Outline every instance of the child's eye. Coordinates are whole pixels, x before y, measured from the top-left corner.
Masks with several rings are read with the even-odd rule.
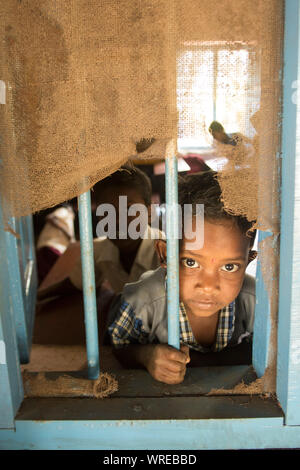
[[[183,258],[182,261],[183,266],[190,268],[195,268],[199,267],[199,265],[194,259],[188,258]]]
[[[236,264],[230,263],[226,264],[221,267],[221,270],[229,273],[230,271],[230,273],[235,272],[239,269],[240,266]]]

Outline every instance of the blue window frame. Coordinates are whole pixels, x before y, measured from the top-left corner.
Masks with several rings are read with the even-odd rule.
[[[40,401],[38,408],[35,401],[24,402],[24,410],[13,420],[23,397],[15,323],[13,316],[11,299],[8,294],[10,281],[6,274],[9,260],[5,253],[5,233],[0,229],[0,296],[1,302],[0,339],[5,345],[5,360],[0,358],[0,388],[1,392],[0,411],[0,427],[7,428],[0,430],[0,448],[9,449],[27,448],[46,449],[109,449],[117,448],[196,449],[290,448],[300,447],[300,319],[297,310],[300,303],[300,249],[299,242],[300,224],[297,212],[300,199],[296,182],[300,175],[300,149],[298,143],[298,105],[292,101],[293,85],[298,79],[300,71],[299,27],[300,9],[298,0],[286,0],[285,5],[285,33],[284,56],[282,144],[282,199],[279,310],[277,358],[277,394],[283,413],[272,402],[258,397],[246,398],[246,402],[240,397],[207,397],[203,396],[177,397],[165,397],[163,410],[154,399],[129,398],[120,402],[110,399],[109,406],[103,401],[68,399]],[[260,354],[254,354],[255,366],[263,373],[268,362],[270,327],[269,306],[262,280],[258,276],[258,310],[262,315],[256,325],[256,343],[262,347]],[[168,173],[171,186],[176,182],[175,165],[171,162]],[[177,289],[178,274],[174,266],[175,274],[173,288]],[[177,247],[169,242],[170,252],[176,254]],[[178,336],[175,328],[173,334],[175,347]],[[133,418],[132,409],[141,411]]]
[[[0,366],[0,388],[1,392],[0,411],[0,428],[10,428],[14,426],[14,418],[21,403],[23,398],[23,388],[20,367],[19,351],[17,341],[15,315],[15,308],[19,308],[19,304],[20,296],[15,304],[11,294],[10,277],[6,274],[9,272],[10,262],[9,253],[7,245],[6,233],[4,230],[4,224],[2,212],[0,206],[0,343],[1,347]],[[14,259],[12,262],[19,266]],[[16,249],[12,252],[16,255]],[[20,290],[17,296],[21,295]],[[19,278],[19,286],[21,282]]]
[[[299,217],[300,209],[300,191],[299,187],[300,173],[300,143],[299,139],[300,119],[300,106],[299,93],[297,100],[297,89],[295,94],[295,85],[300,85],[300,28],[299,1],[293,0],[286,2],[285,36],[284,47],[283,106],[282,139],[282,195],[281,218],[280,269],[278,340],[277,353],[277,395],[285,414],[285,423],[291,425],[300,425],[300,318],[299,314],[300,298],[300,221]]]

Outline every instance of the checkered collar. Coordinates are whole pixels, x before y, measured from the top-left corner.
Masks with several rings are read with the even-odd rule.
[[[214,352],[219,351],[225,348],[231,339],[234,328],[235,316],[235,302],[230,303],[229,305],[220,310],[217,330],[216,339],[214,345],[210,348],[199,345],[196,341],[194,336],[189,322],[184,304],[181,301],[180,306],[180,313],[179,317],[180,327],[180,336],[181,342],[187,344],[191,348],[203,352]]]

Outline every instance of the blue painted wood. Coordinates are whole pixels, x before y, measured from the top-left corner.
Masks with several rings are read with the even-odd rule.
[[[21,376],[16,334],[14,317],[13,316],[13,300],[11,296],[10,279],[8,275],[9,269],[10,253],[8,253],[6,242],[6,233],[4,230],[1,207],[0,205],[0,354],[0,428],[14,428],[14,417],[20,405],[23,398],[23,388]]]
[[[37,288],[37,273],[33,245],[33,235],[32,216],[28,216],[17,220],[13,217],[8,222],[11,228],[16,233],[21,237],[17,238],[13,233],[5,232],[6,246],[6,250],[8,261],[9,288],[12,301],[20,359],[21,363],[25,363],[29,362],[35,314],[35,307]]]
[[[257,263],[256,280],[256,303],[253,342],[253,351],[252,358],[253,366],[259,378],[263,375],[268,364],[268,358],[270,334],[271,330],[270,307],[269,297],[263,279],[260,260],[258,259]],[[258,239],[259,243],[272,234],[271,232],[264,232],[260,231]]]
[[[12,304],[12,309],[15,322],[16,333],[17,335],[18,348],[21,362],[28,362],[29,358],[27,331],[26,323],[25,306],[23,294],[25,288],[23,276],[23,258],[21,258],[21,264],[19,257],[19,241],[16,236],[9,232],[5,232],[6,250],[5,249],[9,268],[8,267],[9,286],[10,296]],[[10,226],[15,233],[17,233],[18,228],[13,217],[9,222]]]
[[[179,224],[178,209],[178,184],[177,161],[177,157],[166,157],[166,164],[165,178],[166,186],[166,226],[167,248],[167,295],[168,317],[168,344],[178,349],[180,348],[179,313],[179,267],[178,228]]]
[[[300,426],[283,426],[283,418],[248,419],[170,420],[109,421],[90,420],[78,421],[16,421],[16,432],[6,431],[0,431],[0,449],[53,449],[81,450],[136,449],[205,450],[242,449],[300,448]]]
[[[300,15],[298,0],[287,0],[285,4],[284,68],[283,75],[283,109],[282,132],[282,194],[280,260],[279,318],[278,323],[277,391],[277,395],[286,416],[286,423],[290,425],[300,425],[300,317],[299,313],[300,293],[300,187],[297,183],[300,179],[300,131],[300,100],[296,105],[294,85],[295,81],[300,79],[299,43],[300,35],[299,21]]]
[[[33,247],[29,244],[33,245],[33,233],[29,238],[28,227],[32,231],[32,223],[23,218],[16,221],[15,218],[10,218],[9,224],[13,231],[19,234],[21,238],[19,239],[13,234],[9,232],[5,232],[7,254],[9,266],[8,273],[10,282],[9,287],[12,301],[20,359],[21,363],[25,363],[29,362],[34,322],[37,285],[37,273]],[[27,217],[31,220],[31,215]],[[25,241],[20,240],[24,237]],[[20,259],[20,250],[22,253]],[[22,231],[19,227],[23,227]],[[27,228],[26,232],[23,228]]]
[[[91,202],[90,191],[79,196],[78,200],[79,210],[80,241],[81,249],[81,256],[83,283],[84,307],[85,322],[88,368],[88,377],[91,379],[97,379],[100,373],[99,360],[98,330],[97,315],[94,262],[93,249],[93,237],[91,217]]]

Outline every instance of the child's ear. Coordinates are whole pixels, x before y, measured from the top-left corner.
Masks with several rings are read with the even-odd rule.
[[[167,266],[166,259],[167,261],[167,251],[166,242],[167,241],[159,239],[161,240],[157,240],[155,244],[156,251],[160,261],[161,267],[162,267],[166,268]]]
[[[250,250],[249,252],[248,261],[247,265],[257,257],[257,251],[255,250]]]

